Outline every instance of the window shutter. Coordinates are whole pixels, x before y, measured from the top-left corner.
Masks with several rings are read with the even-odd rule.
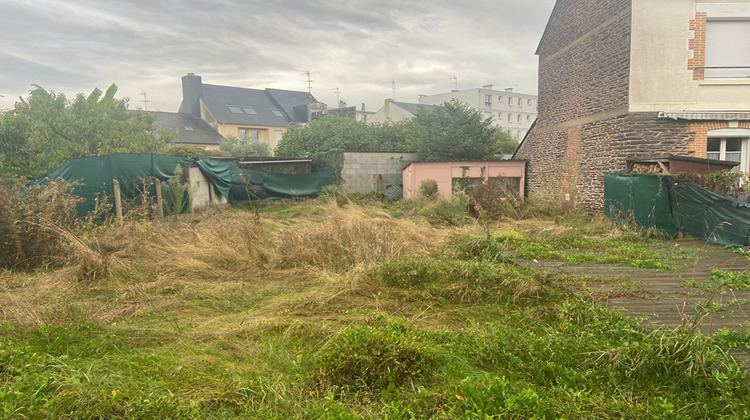
[[[750,20],[708,20],[706,30],[706,67],[750,67]],[[745,78],[750,77],[750,68],[742,69],[706,69],[706,78]]]

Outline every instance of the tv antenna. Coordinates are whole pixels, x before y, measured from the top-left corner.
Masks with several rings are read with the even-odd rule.
[[[338,107],[340,103],[340,91],[338,87],[332,90],[337,94],[337,105]]]
[[[143,96],[144,110],[145,111],[147,111],[147,103],[152,101],[148,100],[147,99],[147,92],[143,91],[142,91],[138,94],[142,96]]]
[[[392,80],[388,82],[384,82],[382,83],[386,84],[390,83],[393,94],[393,100],[397,99],[396,98],[396,84],[395,80]]]
[[[454,81],[454,88],[457,92],[458,88],[458,83],[457,76],[453,76],[449,78],[451,79],[450,80]]]
[[[307,77],[308,91],[310,94],[312,89],[311,84],[313,82],[311,79],[311,75],[309,71],[306,71],[300,75],[304,75]]]

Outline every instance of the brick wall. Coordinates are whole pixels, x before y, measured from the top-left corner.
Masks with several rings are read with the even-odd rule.
[[[688,60],[688,69],[693,71],[693,80],[703,80],[705,75],[705,70],[702,68],[696,68],[705,66],[706,38],[706,24],[707,14],[704,12],[697,12],[695,19],[689,21],[689,29],[693,31],[693,38],[689,40],[689,48],[693,53],[693,57]]]

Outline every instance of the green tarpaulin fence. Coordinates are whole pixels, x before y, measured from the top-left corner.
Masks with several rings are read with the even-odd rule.
[[[667,181],[665,177],[653,176],[629,176],[614,174],[605,174],[604,181],[604,188],[605,194],[604,201],[605,215],[619,222],[623,222],[630,218],[634,218],[640,226],[650,229],[656,228],[668,237],[675,237],[678,229],[672,218],[670,207]]]
[[[604,174],[605,185],[604,192],[605,214],[611,218],[620,221],[624,218],[633,218],[641,226],[648,228],[656,228],[669,237],[674,237],[678,231],[695,236],[712,243],[742,247],[750,245],[750,205],[733,201],[705,189],[694,183],[667,176]]]
[[[334,172],[330,171],[305,174],[287,174],[256,171],[240,168],[236,163],[209,159],[204,159],[195,163],[214,184],[221,193],[225,197],[232,203],[251,200],[271,201],[299,197],[309,197],[317,195],[324,186],[333,184]]]
[[[323,187],[333,183],[334,172],[321,172],[309,174],[281,174],[241,169],[237,163],[209,159],[194,161],[180,157],[151,154],[114,154],[74,159],[37,180],[38,183],[45,183],[49,179],[62,179],[69,182],[75,182],[73,193],[85,199],[76,209],[81,218],[94,209],[97,195],[104,195],[111,197],[113,193],[113,178],[120,183],[121,199],[125,202],[136,199],[142,189],[143,181],[153,177],[162,181],[167,181],[175,175],[176,168],[180,166],[185,174],[188,167],[198,167],[205,176],[214,183],[222,195],[232,203],[250,200],[272,201],[297,197],[311,197],[317,195]]]
[[[117,180],[120,184],[121,197],[124,202],[135,199],[142,188],[143,180],[148,180],[152,177],[164,181],[173,177],[177,167],[181,166],[185,173],[187,167],[194,166],[192,161],[181,157],[150,154],[114,154],[110,155],[86,157],[74,159],[50,172],[47,176],[38,179],[38,183],[45,183],[49,179],[55,180],[62,179],[68,182],[76,182],[72,193],[86,199],[77,206],[78,217],[84,217],[89,211],[94,210],[97,195],[113,196],[113,179]]]

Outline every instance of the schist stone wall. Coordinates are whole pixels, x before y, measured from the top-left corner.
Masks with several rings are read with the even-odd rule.
[[[694,139],[687,122],[662,119],[657,119],[658,113],[628,113],[628,102],[630,57],[631,7],[630,0],[574,0],[559,3],[539,48],[539,116],[537,122],[515,155],[515,159],[527,160],[527,190],[529,195],[567,201],[589,212],[603,211],[603,173],[626,170],[626,158],[638,155],[688,154],[688,144]]]

